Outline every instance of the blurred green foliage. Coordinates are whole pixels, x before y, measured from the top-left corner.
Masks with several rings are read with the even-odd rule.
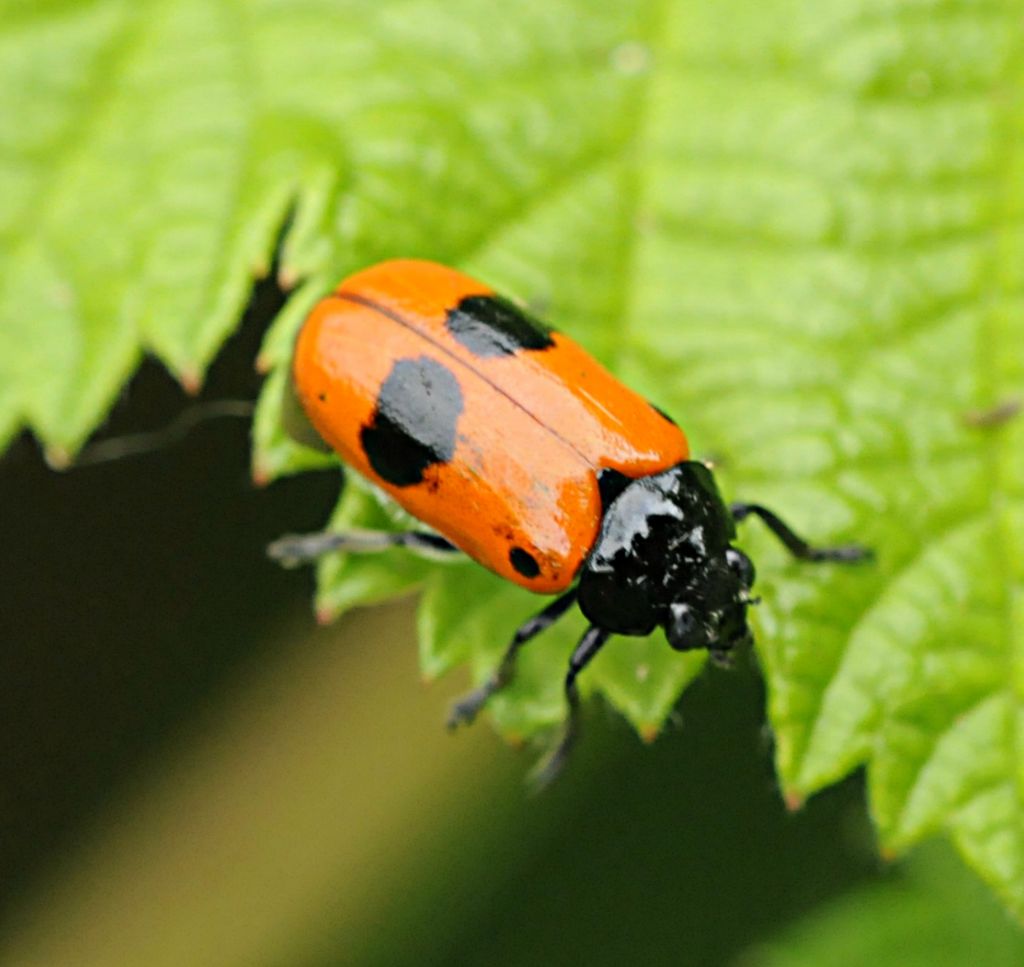
[[[535,305],[682,422],[699,452],[715,456],[727,491],[771,504],[816,540],[857,537],[879,549],[876,569],[798,568],[759,534],[744,535],[758,559],[764,594],[759,640],[781,783],[791,804],[867,763],[872,814],[890,852],[944,829],[1018,917],[1024,915],[1024,819],[1020,747],[1024,549],[1024,420],[974,427],[963,416],[1020,392],[1023,380],[1020,1],[737,0],[624,4],[537,0],[501,12],[478,0],[359,3],[269,0],[248,4],[0,1],[0,196],[0,430],[0,439],[32,427],[57,463],[73,456],[146,350],[192,388],[235,323],[254,276],[266,271],[281,222],[292,213],[280,252],[279,278],[298,287],[267,338],[260,363],[272,369],[257,421],[254,466],[261,481],[324,462],[287,442],[278,415],[291,336],[307,305],[344,271],[388,255],[422,255],[457,264]],[[420,622],[424,669],[432,675],[466,661],[481,678],[531,599],[466,565],[427,568],[399,553],[387,560],[324,562],[318,602],[328,612],[424,585]],[[660,727],[698,667],[655,641],[616,641],[596,663],[587,682],[645,732]],[[559,685],[571,624],[530,647],[518,684],[492,708],[502,731],[528,737],[561,717]],[[380,512],[349,490],[337,519],[363,522]]]
[[[977,964],[987,967],[1014,967],[1024,962],[1024,937],[1017,926],[980,886],[970,880],[966,871],[948,849],[932,846],[922,850],[906,868],[892,872],[884,881],[860,889],[831,904],[766,947],[741,959],[741,967],[817,967],[825,963],[838,967],[926,967]]]

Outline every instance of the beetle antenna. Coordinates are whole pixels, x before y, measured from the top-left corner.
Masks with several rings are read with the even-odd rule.
[[[249,418],[254,414],[255,405],[252,401],[224,399],[192,404],[182,411],[169,424],[155,430],[112,437],[90,443],[82,449],[71,464],[75,468],[105,463],[160,450],[180,441],[194,428],[207,421],[224,418]]]

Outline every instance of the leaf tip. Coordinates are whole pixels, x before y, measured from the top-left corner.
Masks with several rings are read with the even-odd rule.
[[[804,795],[792,789],[783,791],[783,798],[787,811],[794,813],[800,811],[803,807],[806,800]]]
[[[51,470],[60,471],[66,471],[71,465],[72,461],[70,452],[66,447],[59,445],[51,445],[44,448],[43,455],[45,461]]]
[[[270,467],[260,458],[254,458],[251,469],[251,478],[253,485],[257,488],[265,488],[271,481],[272,475]]]
[[[189,366],[179,371],[178,376],[178,381],[188,396],[196,396],[202,388],[203,380],[201,373],[197,368]]]
[[[315,618],[318,625],[322,626],[326,626],[334,622],[337,616],[337,610],[328,605],[318,605],[315,610]]]
[[[273,360],[271,354],[265,351],[260,351],[257,356],[254,365],[255,370],[260,376],[265,376],[270,372],[273,367]]]
[[[277,274],[277,281],[281,288],[287,291],[292,290],[298,283],[300,279],[299,274],[293,267],[286,265],[282,265]]]
[[[651,744],[657,739],[660,733],[661,729],[657,723],[643,723],[638,726],[638,733],[644,743]]]

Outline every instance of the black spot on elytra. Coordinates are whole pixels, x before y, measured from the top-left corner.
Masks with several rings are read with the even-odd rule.
[[[463,397],[456,377],[447,367],[428,357],[398,360],[382,385],[371,423],[363,428],[359,437],[372,469],[385,481],[400,488],[422,482],[424,472],[429,466],[450,461],[455,451],[457,422],[463,408]]]
[[[514,569],[521,575],[527,578],[533,578],[538,576],[540,572],[540,568],[538,563],[532,555],[521,547],[514,547],[511,551],[509,557],[511,563]]]
[[[526,350],[544,350],[554,345],[549,328],[524,312],[507,299],[499,296],[474,295],[466,297],[447,313],[446,326],[455,339],[480,358],[514,354]]]

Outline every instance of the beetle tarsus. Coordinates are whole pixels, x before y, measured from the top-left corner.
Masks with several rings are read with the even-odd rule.
[[[358,553],[377,553],[393,547],[404,547],[426,557],[445,557],[462,552],[440,535],[419,531],[397,532],[352,529],[345,532],[329,531],[297,535],[286,535],[272,542],[266,549],[268,557],[287,568],[293,568],[301,564],[315,561],[328,554],[337,552]]]
[[[454,703],[449,714],[446,725],[449,730],[456,730],[462,725],[471,725],[488,700],[501,686],[492,678],[483,685],[469,693]]]
[[[535,792],[540,792],[547,788],[563,771],[579,735],[576,713],[573,712],[563,727],[559,739],[550,750],[534,767],[529,774],[527,780],[528,786]]]
[[[344,535],[329,532],[302,535],[294,534],[282,536],[267,546],[266,551],[268,557],[285,568],[295,568],[341,548],[345,540]]]

